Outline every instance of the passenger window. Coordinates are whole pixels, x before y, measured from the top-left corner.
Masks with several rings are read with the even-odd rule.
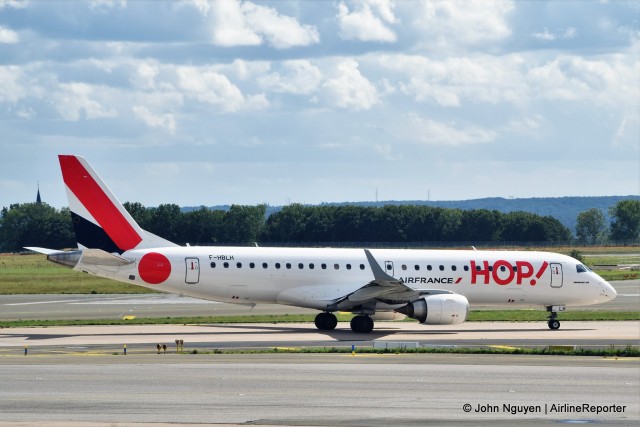
[[[349,271],[351,268],[351,264],[346,264],[346,267]]]
[[[444,266],[442,265],[440,265],[439,268],[440,271],[444,271]]]
[[[516,272],[517,272],[517,266],[515,265],[513,265],[513,271]]]
[[[334,264],[334,269],[338,270],[339,268],[339,264]]]
[[[402,270],[407,270],[407,267],[404,263],[402,266]]]
[[[456,271],[457,269],[457,268],[455,265],[451,267],[452,271]]]
[[[255,268],[255,263],[251,262],[249,265],[251,269]]]
[[[268,268],[268,264],[265,262],[266,263],[262,263],[262,265],[263,269],[267,269]]]
[[[276,269],[280,269],[281,265],[280,263],[275,263],[275,267]]]
[[[228,262],[224,262],[223,266],[225,267],[223,268],[228,268],[229,267],[229,263]]]
[[[465,265],[464,267],[464,271],[469,271],[469,266]]]
[[[322,263],[321,266],[322,269],[326,269],[327,267],[328,266],[324,263]]]
[[[309,269],[314,269],[314,267],[315,267],[313,263],[310,263],[309,265]]]
[[[506,267],[504,266],[500,266],[500,270],[501,272],[505,272],[506,271]]]
[[[419,271],[420,269],[419,265],[416,264],[414,267],[416,271]]]
[[[360,264],[360,269],[363,270],[365,269],[365,265],[364,264]]]
[[[303,269],[304,267],[303,263],[299,263],[298,266],[299,269]]]
[[[480,265],[476,265],[476,269],[477,271],[481,271],[481,266]]]
[[[431,265],[427,265],[427,270],[430,271],[432,270],[432,266]]]
[[[240,262],[237,263],[237,268],[242,268],[242,263]]]
[[[291,269],[291,263],[286,263],[286,265],[285,265],[287,269]]]
[[[210,264],[211,268],[216,268],[216,264],[215,262],[211,262]]]

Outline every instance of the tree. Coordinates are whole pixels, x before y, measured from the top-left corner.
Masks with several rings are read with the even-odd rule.
[[[0,219],[0,249],[7,251],[20,251],[26,246],[36,246],[57,249],[75,247],[76,243],[70,214],[67,208],[59,211],[45,203],[27,203],[23,204],[13,204],[8,208],[2,208]]]
[[[611,238],[618,240],[634,240],[639,238],[640,234],[640,200],[622,200],[609,209],[612,217],[611,228]]]
[[[576,226],[576,236],[579,242],[587,244],[593,244],[600,240],[604,235],[606,227],[606,222],[604,214],[600,209],[592,208],[578,214]]]
[[[230,243],[247,244],[258,242],[260,236],[265,223],[265,219],[266,205],[261,204],[254,206],[232,205],[224,217],[224,221],[226,236],[226,242]]]

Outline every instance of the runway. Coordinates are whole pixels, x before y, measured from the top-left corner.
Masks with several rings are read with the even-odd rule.
[[[593,423],[621,426],[637,425],[640,415],[640,372],[638,360],[619,360],[588,357],[441,355],[275,355],[153,355],[83,357],[79,356],[48,356],[29,358],[0,357],[0,399],[1,427],[57,424],[90,426],[94,423],[147,423],[320,426],[344,426],[505,425],[548,426],[566,423]]]
[[[296,314],[300,313],[315,314],[315,310],[279,305],[259,304],[253,308],[246,306],[221,303],[168,294],[88,295],[0,295],[0,320],[55,319],[88,319],[119,318],[132,315],[138,317],[171,317],[216,316],[259,314]],[[615,300],[603,304],[581,307],[568,307],[568,310],[637,311],[640,306],[640,280],[610,282],[619,294]],[[504,309],[506,306],[486,306],[472,305],[471,310]]]

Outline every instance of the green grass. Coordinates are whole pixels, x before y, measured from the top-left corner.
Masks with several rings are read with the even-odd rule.
[[[640,348],[630,345],[620,348],[613,347],[601,349],[572,348],[562,349],[556,349],[548,347],[534,348],[504,348],[482,347],[423,347],[407,349],[375,349],[371,347],[357,347],[355,354],[419,354],[436,353],[459,354],[510,354],[543,355],[588,356],[613,357],[640,357]],[[292,353],[317,354],[348,354],[352,352],[350,347],[318,347],[282,348],[277,347],[270,349],[249,350],[237,349],[223,349],[203,350],[193,349],[184,353],[191,354],[270,354],[283,353],[288,354]]]
[[[133,325],[156,324],[215,324],[238,323],[309,323],[311,327],[315,315],[297,314],[285,314],[283,315],[258,315],[224,316],[177,317],[155,318],[136,318],[131,320],[113,319],[54,320],[32,320],[0,321],[0,328],[19,327],[77,326],[86,325]],[[468,321],[507,321],[511,322],[528,321],[546,321],[548,314],[541,310],[487,310],[485,311],[471,311]],[[625,321],[640,320],[640,312],[604,312],[582,311],[568,311],[560,314],[560,321]],[[337,315],[339,321],[347,323],[354,315],[341,313]]]
[[[154,292],[149,289],[77,272],[71,269],[47,261],[45,255],[0,255],[0,294],[80,294],[147,293]]]

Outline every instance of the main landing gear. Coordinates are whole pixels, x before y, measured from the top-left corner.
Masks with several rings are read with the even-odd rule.
[[[317,315],[315,319],[315,323],[316,327],[320,330],[325,330],[327,331],[334,330],[337,325],[337,320],[336,316],[332,313],[326,312],[322,312]]]
[[[352,318],[350,325],[353,332],[360,333],[368,333],[372,332],[374,326],[374,322],[369,315],[359,315]],[[315,318],[315,325],[320,330],[329,331],[334,330],[337,325],[337,318],[333,313],[327,312],[320,312]]]
[[[547,306],[546,308],[549,313],[548,323],[547,321],[548,327],[552,330],[556,330],[560,328],[560,322],[557,318],[558,316],[558,312],[564,311],[566,307],[564,306]]]
[[[370,316],[364,315],[359,315],[352,318],[350,325],[353,332],[360,333],[369,333],[373,331],[374,323]]]

